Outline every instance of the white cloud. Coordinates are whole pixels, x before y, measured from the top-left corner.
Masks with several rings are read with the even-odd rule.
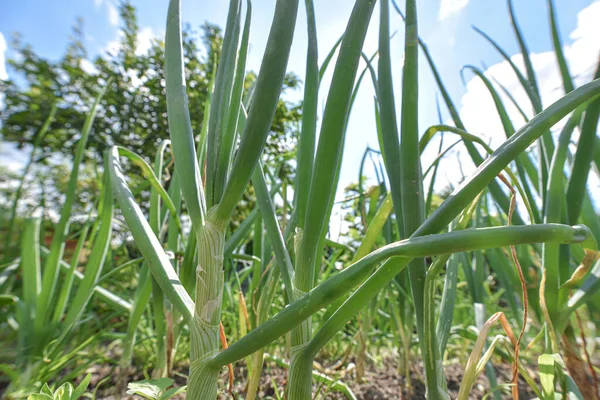
[[[144,27],[139,30],[137,37],[136,50],[136,54],[140,55],[145,54],[149,51],[152,45],[153,40],[154,40],[158,37],[153,30],[149,27]]]
[[[89,60],[87,59],[82,59],[80,64],[83,71],[91,75],[97,75],[99,72],[95,65]]]
[[[6,41],[3,34],[0,31],[0,80],[7,80],[8,76],[6,68],[5,55],[7,50],[7,46]]]
[[[582,39],[589,40],[595,40],[590,35],[598,34],[600,31],[600,27],[597,19],[600,14],[600,1],[596,1],[577,14],[578,21],[577,26],[574,31],[570,34],[570,38],[574,40]]]
[[[3,142],[0,146],[0,165],[8,169],[13,172],[17,172],[21,171],[29,157],[30,152],[30,148],[28,147],[25,149],[19,149],[16,143],[10,142]]]
[[[116,6],[112,3],[108,2],[106,4],[107,8],[108,16],[110,24],[114,26],[118,25],[120,17],[119,18],[119,13]]]
[[[105,5],[108,16],[108,19],[111,25],[116,26],[118,25],[120,18],[119,13],[117,7],[113,1],[114,0],[94,0],[94,4],[96,8],[100,8]]]
[[[138,31],[135,54],[138,55],[143,55],[148,53],[152,45],[153,41],[157,39],[160,36],[149,27],[143,27]],[[126,74],[130,80],[131,84],[130,90],[135,90],[141,87],[148,79],[148,75],[152,73],[151,71],[145,71],[144,76],[138,76],[136,72],[130,69],[126,71]],[[115,55],[120,51],[121,47],[122,32],[119,32],[119,36],[115,39],[109,42],[105,47],[105,51],[110,54]],[[86,60],[82,60],[82,68],[89,73],[95,73],[92,71],[97,71],[93,64]],[[85,66],[83,64],[87,62]],[[87,70],[88,67],[90,71]]]
[[[121,48],[121,43],[119,38],[108,42],[104,49],[107,53],[111,54],[115,54],[119,52]]]
[[[6,68],[6,62],[5,57],[7,49],[6,42],[4,36],[0,31],[0,80],[7,80],[8,76]],[[5,104],[4,102],[5,94],[0,92],[0,109],[3,109]]]
[[[441,0],[440,7],[439,15],[438,17],[440,21],[444,20],[453,14],[457,13],[467,6],[469,0]]]
[[[138,32],[136,44],[136,49],[135,53],[138,55],[143,55],[147,53],[150,49],[154,40],[158,39],[161,35],[155,32],[152,28],[148,27],[142,27]],[[104,50],[110,54],[116,54],[121,48],[122,32],[119,32],[118,37],[115,39],[107,43]]]
[[[148,78],[140,78],[135,71],[136,70],[128,69],[126,72],[126,74],[130,80],[131,82],[132,89],[136,89],[140,87],[147,79]]]
[[[600,18],[600,1],[596,1],[579,12],[576,29],[568,36],[574,41],[563,48],[570,72],[577,87],[591,80],[597,64],[600,50],[600,43],[597,39],[600,35],[600,26],[597,22]],[[460,100],[459,109],[460,116],[468,131],[481,136],[495,148],[507,139],[490,94],[480,79],[465,71],[470,80],[467,83],[465,93]],[[539,53],[531,53],[530,56],[536,76],[544,107],[548,106],[564,95],[562,80],[553,50]],[[532,114],[531,103],[508,62],[504,61],[489,67],[485,72],[485,76],[502,84],[511,94],[527,115],[531,118]],[[440,171],[444,171],[446,182],[435,185],[438,190],[448,182],[457,183],[461,176],[456,159],[463,161],[468,160],[461,165],[466,176],[475,170],[466,151],[462,149],[454,153],[456,158],[449,157],[441,161]],[[526,123],[509,98],[496,86],[516,130]],[[521,54],[512,55],[511,59],[521,71],[525,71]],[[454,142],[447,139],[446,143]],[[593,181],[589,184],[594,185]]]
[[[571,44],[564,46],[564,53],[576,87],[591,80],[597,63],[600,50],[600,43],[597,39],[600,35],[600,26],[597,22],[600,18],[600,0],[580,11],[578,15],[578,23],[576,28],[570,36],[575,41]],[[502,141],[504,134],[491,97],[484,85],[479,78],[474,77],[467,83],[466,92],[461,99],[460,113],[467,128],[474,132],[480,132],[494,141]],[[555,55],[553,51],[537,53],[531,53],[530,56],[536,76],[543,103],[545,107],[553,103],[564,95],[561,76],[557,66]],[[504,61],[488,68],[485,72],[486,77],[493,78],[502,84],[515,98],[525,111],[531,116],[531,107],[526,94],[508,62]],[[525,123],[509,99],[502,93],[502,99],[508,110],[517,129]],[[512,61],[524,72],[523,61],[520,53],[511,57]]]

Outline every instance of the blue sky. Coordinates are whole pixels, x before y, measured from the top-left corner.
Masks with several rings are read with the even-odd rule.
[[[508,65],[470,26],[474,25],[489,33],[519,63],[519,50],[510,25],[506,0],[419,0],[419,33],[428,45],[442,76],[470,131],[484,136],[497,145],[504,135],[501,130],[490,99],[480,82],[467,75],[467,85],[461,81],[459,72],[462,65],[471,64],[487,69],[486,74],[494,77],[516,93],[516,97],[527,104]],[[64,51],[76,17],[83,17],[86,44],[91,53],[90,58],[116,44],[119,21],[116,0],[20,0],[3,2],[0,24],[0,80],[11,75],[10,69],[6,70],[4,58],[11,58],[11,50],[6,48],[13,32],[19,32],[24,42],[31,44],[39,54],[51,58],[58,58]],[[580,76],[579,85],[589,79],[598,56],[600,32],[597,22],[600,18],[600,0],[555,0],[559,25],[572,74]],[[516,13],[534,60],[534,67],[538,73],[546,107],[560,95],[560,82],[552,54],[546,0],[515,0]],[[357,179],[359,161],[366,146],[377,147],[373,113],[373,91],[371,81],[365,80],[349,123],[340,188]],[[315,0],[321,61],[343,32],[354,2],[350,0]],[[133,0],[138,11],[141,48],[152,38],[163,37],[167,0]],[[257,71],[267,37],[275,0],[254,0],[249,68]],[[228,2],[223,0],[182,0],[184,20],[196,27],[208,20],[224,27]],[[421,58],[420,95],[420,131],[437,122],[435,101],[436,88],[425,62]],[[300,1],[301,7],[288,69],[303,78],[306,46],[306,26],[304,2]],[[390,29],[398,32],[392,42],[393,69],[397,99],[400,93],[403,41],[403,25],[400,17],[393,12]],[[445,163],[438,189],[450,182],[456,182],[461,176],[455,159],[465,156],[458,150]],[[376,51],[379,7],[376,7],[365,45],[365,53],[370,54]],[[322,82],[321,109],[324,105],[329,76]],[[462,166],[465,174],[473,169],[466,159]],[[424,160],[424,169],[435,154],[431,153]],[[512,109],[517,127],[523,123]],[[404,1],[397,0],[402,8]]]

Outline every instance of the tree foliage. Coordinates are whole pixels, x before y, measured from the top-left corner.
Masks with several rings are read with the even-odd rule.
[[[47,176],[74,153],[89,108],[100,91],[110,80],[110,84],[101,102],[88,144],[88,170],[93,172],[83,175],[81,181],[94,180],[102,163],[102,153],[112,145],[121,145],[151,161],[160,143],[169,137],[167,117],[164,72],[164,38],[151,38],[149,43],[138,23],[136,8],[128,2],[122,2],[119,8],[121,23],[116,42],[111,43],[103,52],[91,58],[84,44],[84,24],[82,19],[77,20],[63,56],[55,61],[42,56],[30,45],[26,44],[18,34],[14,34],[12,45],[15,56],[8,61],[11,70],[9,80],[0,82],[0,92],[5,93],[4,106],[0,111],[0,139],[16,143],[20,149],[32,143],[54,104],[59,106],[54,121],[42,144],[43,154],[33,174]],[[211,89],[210,84],[219,60],[223,39],[221,27],[206,21],[196,32],[189,23],[184,27],[183,42],[191,121],[194,132],[199,136],[204,115],[205,103]],[[294,158],[297,136],[297,126],[301,116],[301,105],[284,100],[286,92],[297,89],[301,83],[296,75],[288,72],[265,151],[265,163],[288,183],[293,180],[294,166],[290,161]],[[251,187],[238,210],[238,217],[245,215],[255,206]],[[244,89],[249,90],[257,76],[251,70],[247,75]],[[143,207],[148,196],[147,189],[138,192]],[[60,196],[62,186],[57,184],[48,193]],[[79,196],[78,208],[87,204],[85,196]],[[31,192],[39,201],[39,187]],[[32,184],[39,186],[37,180],[28,179]]]
[[[56,62],[39,55],[31,46],[24,43],[18,34],[14,36],[12,46],[17,56],[8,61],[12,71],[9,81],[0,81],[0,89],[5,95],[5,107],[0,112],[2,138],[6,141],[16,142],[21,146],[32,142],[55,102],[59,107],[54,123],[43,144],[45,151],[72,153],[90,105],[102,87],[111,79],[110,85],[102,101],[89,143],[89,156],[98,162],[104,150],[113,145],[122,145],[148,158],[152,157],[159,143],[169,137],[166,110],[164,79],[164,43],[162,38],[152,38],[149,43],[141,43],[136,8],[125,1],[120,7],[121,24],[118,43],[89,61],[89,54],[83,43],[83,20],[79,19],[75,25],[64,55]],[[211,77],[219,59],[222,42],[222,30],[216,25],[206,22],[200,29],[200,35],[188,23],[184,30],[183,45],[186,64],[186,80],[188,84],[189,107],[194,131],[199,134],[204,112],[204,103],[209,93]],[[294,128],[300,116],[300,105],[281,100],[277,110],[267,151],[269,160],[277,162],[286,161],[276,154],[292,151],[295,141]],[[283,91],[299,87],[299,78],[289,73]],[[246,84],[251,85],[254,75],[250,72]]]

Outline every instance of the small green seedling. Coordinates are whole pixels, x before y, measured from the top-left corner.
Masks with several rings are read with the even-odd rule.
[[[179,387],[174,387],[168,390],[167,389],[173,385],[174,379],[164,378],[159,379],[149,380],[144,380],[136,382],[132,382],[128,384],[128,389],[127,394],[135,394],[148,399],[157,400],[166,400],[171,398],[178,394],[186,392],[187,386]]]
[[[82,396],[89,385],[91,378],[91,374],[88,374],[80,384],[75,388],[71,383],[67,382],[54,391],[51,390],[47,383],[43,385],[39,393],[32,394],[26,399],[31,400],[77,400]]]

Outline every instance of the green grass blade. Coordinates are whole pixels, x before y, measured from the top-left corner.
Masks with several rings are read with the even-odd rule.
[[[469,70],[475,74],[479,79],[481,79],[491,96],[502,124],[506,137],[508,138],[514,134],[515,130],[514,126],[502,101],[498,93],[490,81],[480,69],[474,66],[470,65],[465,65],[461,70],[461,75],[464,79],[464,71]]]
[[[50,253],[44,265],[44,273],[42,283],[42,288],[39,296],[37,297],[35,331],[42,335],[46,321],[50,316],[48,311],[52,303],[53,304],[59,269],[59,264],[61,260],[64,248],[64,244],[68,229],[69,221],[76,198],[76,194],[79,172],[79,168],[83,160],[87,143],[100,101],[110,84],[110,80],[102,89],[91,108],[86,118],[77,147],[71,173],[68,182],[65,201],[62,207],[61,215],[58,224],[55,226],[53,239],[50,245]]]
[[[96,284],[101,274],[110,246],[112,231],[112,221],[114,212],[113,207],[113,198],[112,187],[108,171],[108,157],[105,156],[104,168],[105,172],[104,181],[101,195],[103,200],[100,205],[99,216],[100,221],[98,233],[97,232],[85,270],[83,280],[80,282],[73,298],[70,302],[68,311],[63,322],[59,325],[61,329],[63,339],[80,317],[89,301],[93,293],[93,288]]]
[[[525,123],[529,122],[530,119],[526,112],[522,109],[521,105],[517,102],[515,98],[505,86],[494,77],[492,77],[492,78],[496,84],[503,92],[509,99],[513,105],[515,107],[522,117]]]
[[[118,149],[113,147],[109,154],[109,169],[114,192],[128,226],[154,277],[165,294],[187,321],[192,320],[194,313],[194,304],[191,298],[183,287],[160,243],[154,234],[128,187],[120,165]]]
[[[536,113],[541,112],[542,106],[541,96],[530,57],[530,53],[525,41],[523,35],[517,22],[514,10],[513,0],[507,0],[509,9],[509,13],[512,27],[520,49],[524,64],[528,83],[532,91],[539,100],[539,109],[535,109]],[[542,179],[541,184],[542,198],[545,198],[545,190],[550,159],[554,149],[553,141],[550,132],[546,132],[542,137],[538,144],[538,160],[541,167],[541,175]]]
[[[438,338],[437,334],[429,334],[424,337],[422,346],[422,350],[424,367],[425,371],[430,371],[435,370],[439,372],[432,377],[437,380],[427,383],[432,387],[436,387],[436,393],[438,397],[447,398],[448,394],[443,368],[442,359],[445,349],[438,345]],[[447,254],[435,258],[427,270],[424,285],[424,332],[432,332],[436,331],[435,304],[436,280],[444,267],[447,263],[451,255]],[[481,196],[478,196],[460,215],[449,228],[450,231],[462,230],[466,228],[472,218],[474,211],[480,209],[480,201]],[[451,319],[447,323],[451,323],[453,313],[452,312],[448,315],[440,314],[439,319]],[[445,306],[453,312],[454,305],[449,303]],[[452,297],[452,288],[449,293]],[[427,379],[432,380],[431,375]],[[455,301],[452,298],[448,301]]]
[[[591,200],[590,192],[588,191],[583,201],[581,220],[588,226],[593,233],[596,238],[600,239],[600,220],[597,215],[593,204]],[[597,139],[597,142],[600,142],[600,140]]]
[[[117,275],[125,270],[135,266],[143,262],[143,257],[137,257],[139,258],[134,258],[121,264],[107,272],[103,274],[98,282],[99,283],[110,281],[111,276]]]
[[[501,249],[486,250],[486,258],[494,275],[498,280],[501,286],[506,292],[504,297],[509,305],[511,310],[516,318],[522,319],[523,307],[520,301],[517,301],[518,295],[515,289],[520,287],[520,281],[516,270],[512,267],[508,257]],[[539,311],[539,305],[534,305],[535,299],[532,292],[539,292],[536,287],[532,287],[528,293],[528,297],[530,304],[530,310]]]
[[[297,292],[294,299],[313,289],[317,269],[320,268],[321,255],[320,250],[324,248],[325,238],[338,182],[348,118],[353,101],[354,86],[363,45],[375,2],[371,0],[357,0],[354,6],[343,37],[325,107],[313,169],[304,230],[296,232],[295,241],[296,256],[295,285]],[[293,353],[291,363],[289,391],[291,397],[302,399],[310,398],[312,375],[304,369],[304,363],[297,359],[298,352]],[[291,333],[292,346],[299,349],[306,345],[312,336],[312,318],[301,320],[301,325]]]
[[[227,175],[231,166],[231,159],[234,153],[238,123],[238,119],[241,113],[241,104],[246,73],[246,61],[248,52],[252,7],[250,0],[247,0],[247,8],[241,42],[238,54],[235,75],[235,79],[231,94],[231,100],[228,108],[226,109],[227,115],[223,140],[219,150],[219,160],[217,169],[216,184],[215,188],[219,188],[220,192],[215,192],[215,197],[219,198],[224,187]]]
[[[139,277],[138,284],[134,298],[134,304],[129,316],[126,334],[122,344],[123,350],[122,356],[120,362],[120,366],[124,368],[129,367],[131,363],[136,337],[138,327],[144,312],[148,304],[152,291],[152,278],[147,267],[143,267]]]
[[[134,164],[140,168],[143,176],[150,183],[152,190],[157,192],[156,202],[160,198],[165,204],[170,213],[170,215],[177,227],[180,234],[182,234],[182,229],[180,219],[176,208],[169,195],[162,185],[159,179],[153,170],[142,157],[123,147],[117,146],[118,154],[128,159]],[[155,229],[160,229],[159,225],[161,218],[160,208],[157,203],[154,210],[150,209],[150,222],[154,230]],[[170,142],[169,140],[162,142],[160,152],[162,153]]]
[[[415,233],[416,236],[429,234],[441,231],[468,204],[513,160],[538,138],[569,113],[581,105],[591,101],[600,95],[600,80],[596,80],[580,87],[562,98],[539,114],[504,143],[478,168],[472,176],[461,184],[454,192],[419,228]]]
[[[70,268],[66,273],[64,277],[64,282],[61,288],[52,319],[52,324],[57,324],[62,317],[67,305],[71,291],[74,278],[74,272],[77,268],[81,252],[88,237],[89,223],[87,223],[80,234],[76,247],[74,254],[73,252]]]
[[[294,269],[281,232],[276,216],[274,207],[271,200],[271,196],[267,187],[261,163],[259,163],[255,169],[252,176],[252,181],[256,194],[261,216],[275,253],[288,298],[294,299]]]
[[[540,94],[539,89],[532,64],[530,57],[530,53],[525,41],[523,35],[517,22],[516,17],[514,10],[513,0],[507,0],[508,4],[510,18],[512,27],[520,49],[522,55],[528,81],[531,87],[533,92],[540,98]]]
[[[425,43],[418,37],[418,42],[434,76],[434,78],[454,123],[459,129],[467,130],[461,120],[457,110],[443,82],[431,55]],[[494,181],[490,183],[489,189],[492,195],[503,211],[508,214],[510,205],[508,198],[498,183]],[[466,142],[465,145],[470,156],[476,166],[479,166],[483,163],[483,159],[472,144]],[[525,223],[518,214],[515,214],[515,223],[519,225]],[[403,14],[394,0],[393,5],[400,16],[405,19]]]
[[[122,312],[130,312],[132,306],[129,302],[106,289],[96,285],[93,289],[95,295],[102,301],[111,306],[116,310]],[[41,247],[40,252],[41,252],[42,260],[48,259],[50,252],[50,250],[44,247]],[[83,279],[83,274],[75,269],[73,272],[76,281],[80,283]],[[68,274],[71,268],[67,263],[61,260],[59,266]]]
[[[430,215],[432,201],[433,197],[434,187],[436,180],[439,164],[440,161],[449,150],[454,147],[457,143],[451,145],[443,152],[444,136],[442,133],[437,153],[438,155],[431,165],[430,168],[433,167],[433,172],[430,181],[425,202],[425,211],[426,215]],[[436,105],[438,117],[438,121],[441,125],[442,119],[440,106],[439,101],[436,96]],[[422,180],[427,176],[429,168],[423,173]]]
[[[188,107],[188,100],[186,88],[182,44],[180,0],[171,0],[169,5],[165,41],[165,69],[167,104],[167,109],[169,128],[175,160],[175,168],[179,176],[184,176],[188,177],[181,182],[181,191],[188,210],[193,227],[197,234],[203,225],[206,212],[205,198],[195,148],[195,144]]]
[[[229,170],[229,156],[233,151],[233,147],[235,143],[235,129],[237,125],[227,127],[230,114],[234,112],[239,113],[238,108],[239,102],[232,103],[234,80],[244,80],[246,70],[242,71],[240,76],[235,77],[236,65],[236,58],[240,33],[241,17],[241,0],[232,0],[230,5],[221,57],[218,67],[213,102],[209,123],[208,144],[206,181],[208,204],[209,208],[221,198]]]
[[[596,136],[597,129],[600,112],[600,100],[597,99],[588,106],[585,112],[581,129],[581,134],[578,142],[571,173],[567,186],[566,196],[567,200],[568,221],[577,221],[581,211],[583,199],[585,195],[588,176],[590,167],[593,160],[595,144],[598,140]],[[594,79],[598,80],[600,77],[600,62],[595,73]]]
[[[463,129],[454,127],[453,126],[441,124],[442,125],[434,125],[428,128],[425,132],[421,137],[419,144],[419,153],[422,154],[436,133],[441,132],[448,132],[453,133],[461,137],[464,143],[471,142],[476,143],[482,146],[486,151],[486,152],[490,153],[491,149],[484,140],[477,136],[469,133]]]
[[[381,236],[382,230],[392,211],[393,205],[392,199],[389,193],[384,199],[381,205],[378,209],[367,229],[359,247],[355,252],[352,260],[356,261],[367,255],[373,248],[376,242]]]
[[[438,345],[439,353],[442,357],[445,351],[452,325],[453,317],[457,294],[457,287],[459,260],[459,258],[456,253],[449,258],[444,279],[444,285],[438,320],[436,326],[436,334]]]
[[[203,117],[201,128],[200,136],[198,142],[196,150],[198,159],[198,163],[201,170],[204,170],[206,166],[207,140],[208,134],[210,113],[212,101],[212,92],[214,88],[214,84],[216,76],[216,68],[213,68],[213,73],[209,85],[209,91],[206,100],[204,104]]]
[[[264,57],[263,57],[251,103],[259,106],[250,106],[247,123],[241,137],[239,148],[223,196],[220,200],[216,214],[217,220],[228,221],[244,191],[263,149],[276,109],[287,66],[298,10],[298,0],[278,0],[277,3]]]
[[[337,187],[337,173],[343,149],[343,145],[352,92],[362,48],[367,29],[374,6],[374,2],[367,0],[358,0],[355,5],[350,18],[335,67],[334,74],[326,104],[312,176],[305,227],[299,253],[301,257],[296,263],[296,287],[301,290],[307,291],[311,289],[314,283],[316,256],[322,234],[328,221],[328,210],[330,210]]]
[[[351,249],[349,250],[354,253],[351,262],[353,263],[368,255],[382,235],[385,226],[393,209],[393,202],[390,193],[387,193],[383,199],[379,207],[372,206],[376,210],[375,214],[369,223],[366,231],[358,248],[355,252]],[[332,305],[323,315],[321,320],[324,324],[328,320],[332,313],[341,306],[348,296],[343,296],[338,299]]]
[[[18,333],[19,351],[21,357],[31,353],[34,341],[39,340],[33,333],[32,327],[36,314],[36,302],[41,290],[41,272],[39,252],[40,226],[40,218],[30,218],[25,221],[25,225],[21,244],[22,296],[22,318],[18,318],[20,326]]]
[[[309,354],[314,358],[320,349],[332,338],[339,332],[348,321],[378,293],[380,289],[407,266],[409,260],[401,258],[393,258],[384,262],[379,269],[356,290],[344,303],[340,308],[338,308],[317,333],[304,351]]]
[[[307,0],[306,5],[308,37],[308,43],[306,69],[306,76],[304,85],[304,97],[302,113],[302,130],[299,138],[297,160],[297,175],[295,189],[295,207],[297,214],[297,227],[304,230],[306,212],[308,205],[308,200],[314,160],[316,136],[317,112],[319,83],[318,48],[314,8],[312,0]]]
[[[219,197],[216,196],[216,182],[219,165],[219,153],[221,148],[226,121],[223,120],[231,95],[231,86],[227,85],[228,76],[232,73],[235,63],[235,51],[234,47],[237,47],[239,31],[239,17],[241,9],[241,0],[230,0],[222,48],[218,63],[212,96],[207,139],[206,176],[206,194],[207,204],[209,208],[218,202]]]
[[[183,258],[179,273],[181,281],[188,294],[193,295],[196,282],[197,254],[197,240],[196,235],[193,230],[192,230],[188,236]]]
[[[352,109],[363,79],[368,69],[370,71],[375,91],[377,91],[377,83],[376,74],[371,63],[375,56],[375,54],[369,59],[363,53],[362,58],[367,64],[359,76],[352,95],[350,110],[351,111]],[[364,210],[364,179],[363,172],[367,154],[377,152],[369,147],[368,146],[362,157],[359,169],[358,180],[359,204],[359,210]],[[381,144],[381,132],[379,120],[380,121],[378,109],[377,98],[374,99],[376,114],[376,120],[378,137]],[[348,124],[349,118],[346,123],[346,125]]]
[[[564,167],[568,154],[572,135],[580,120],[581,113],[575,112],[569,119],[560,134],[558,144],[555,150],[552,160],[548,185],[545,210],[545,216],[544,221],[549,223],[554,222],[561,222],[565,208],[565,202],[564,171]]]
[[[255,208],[244,220],[240,225],[228,238],[225,245],[225,256],[228,257],[232,254],[234,249],[241,245],[246,239],[247,235],[251,232],[254,222],[259,215],[259,209]]]
[[[162,173],[164,161],[164,154],[170,144],[170,140],[164,140],[159,146],[156,152],[152,171],[149,166],[144,162],[145,165],[142,168],[144,176],[151,176],[150,181],[153,182],[150,196],[149,223],[157,236],[159,235],[161,228],[162,221],[161,214],[161,197],[168,198],[168,194],[164,188],[161,191],[162,185]],[[174,204],[173,204],[171,200],[172,214],[178,219]],[[136,160],[136,166],[140,162],[141,158]],[[150,169],[153,173],[151,174],[147,173]],[[120,155],[127,153],[125,150]],[[129,152],[130,156],[135,153]]]
[[[591,234],[588,229],[582,226],[571,227],[557,224],[541,224],[535,225],[470,229],[441,234],[433,234],[421,237],[414,237],[382,247],[371,253],[344,270],[318,285],[315,289],[288,306],[278,314],[213,358],[207,361],[207,367],[218,368],[242,358],[267,345],[299,324],[320,309],[330,304],[368,277],[380,263],[393,257],[402,257],[403,261],[396,267],[396,271],[389,271],[389,280],[399,273],[397,269],[404,266],[414,258],[508,246],[522,244],[551,242],[556,243],[581,243],[589,240]]]
[[[343,34],[336,42],[327,55],[324,60],[319,69],[319,83],[321,82],[324,75],[327,70],[330,63],[334,55],[341,43],[344,37]]]
[[[320,267],[320,249],[324,248],[325,238],[337,188],[349,115],[364,73],[360,77],[355,86],[358,66],[362,54],[362,48],[375,2],[371,0],[360,0],[355,3],[341,43],[325,108],[311,179],[304,227],[296,235],[297,246],[296,251],[296,279],[297,297],[309,291],[314,286],[316,272]],[[304,369],[304,362],[296,358],[297,352],[293,352],[291,365],[289,391],[291,397],[304,399],[311,397],[311,372]],[[292,332],[292,344],[296,349],[306,344],[312,335],[311,320],[305,320],[300,327]]]
[[[164,295],[156,281],[152,278],[152,303],[154,326],[154,335],[156,339],[156,345],[157,359],[153,374],[160,377],[165,375],[167,368],[166,329],[166,319],[165,312]],[[168,197],[168,195],[162,187],[162,175],[164,160],[164,155],[171,141],[165,140],[159,146],[156,152],[153,168],[154,175],[157,183],[153,185],[150,195],[150,205],[148,221],[153,231],[157,237],[161,237],[161,232],[163,220],[162,215],[161,195]],[[173,204],[173,209],[172,214],[178,222],[178,216]]]
[[[419,145],[420,149],[424,149],[427,145],[435,133],[440,132],[448,132],[456,134],[462,138],[464,143],[473,142],[481,145],[488,154],[492,155],[494,152],[483,140],[476,136],[462,130],[458,128],[446,125],[436,125],[429,128],[428,129],[423,136]],[[531,221],[540,221],[539,210],[531,206],[529,199],[534,197],[530,194],[528,195],[526,190],[516,177],[510,168],[506,167],[504,171],[511,179],[513,184],[516,188],[524,202]],[[516,210],[512,219],[517,219],[518,215]]]
[[[574,85],[571,77],[563,50],[563,47],[559,32],[555,8],[553,0],[547,0],[551,32],[553,45],[560,73],[562,78],[564,91],[568,93],[574,89]]]
[[[153,334],[156,340],[156,363],[154,367],[154,374],[163,377],[167,371],[167,352],[168,351],[166,344],[166,320],[164,295],[159,285],[155,279],[152,279],[151,285],[152,287],[152,306],[154,325],[154,329]]]
[[[5,254],[5,260],[9,259],[11,244],[16,217],[18,205],[22,192],[24,184],[30,169],[35,160],[36,151],[40,146],[54,119],[57,109],[56,105],[53,105],[51,110],[48,116],[37,135],[33,144],[30,157],[24,168],[19,184],[14,194],[14,198],[10,210],[8,227],[6,232],[4,248]]]
[[[364,185],[365,177],[363,173],[366,160],[367,156],[372,150],[368,145],[364,152],[359,166],[358,176],[357,183],[358,181],[357,189],[359,198],[358,199],[358,210],[360,214],[364,213],[365,207],[365,192]],[[377,109],[377,103],[376,106]]]
[[[576,290],[574,294],[569,298],[566,309],[562,313],[562,319],[568,319],[573,311],[586,302],[600,289],[600,260],[598,260],[590,271],[584,282],[580,288]]]
[[[473,29],[490,43],[501,55],[504,59],[509,65],[517,77],[523,88],[527,94],[532,104],[533,109],[536,114],[540,112],[543,108],[539,94],[534,91],[533,88],[525,76],[512,60],[508,53],[501,47],[489,36],[484,32],[477,27],[473,27]]]
[[[405,34],[405,51],[402,88],[401,133],[401,188],[402,220],[404,237],[410,237],[419,227],[425,218],[425,207],[423,190],[421,163],[419,150],[418,123],[418,37],[417,6],[415,0],[406,0]],[[411,290],[415,312],[418,337],[422,353],[426,359],[428,352],[426,342],[425,321],[426,315],[434,311],[425,308],[425,277],[426,273],[425,260],[421,258],[416,258],[410,262],[408,267]],[[445,397],[437,383],[439,372],[437,368],[428,368],[433,364],[425,362],[425,382],[429,399],[440,399]]]
[[[445,149],[443,151],[439,152],[435,159],[432,162],[429,167],[426,168],[423,173],[424,180],[432,170],[435,171],[438,166],[441,159],[445,157],[455,146],[463,141],[459,140],[450,145]],[[427,210],[430,210],[432,197],[433,197],[433,190],[431,182],[430,187],[428,195],[426,202]],[[429,212],[426,214],[428,215],[431,213]],[[434,178],[432,176],[432,181]],[[435,184],[435,181],[432,182]]]
[[[436,81],[438,87],[455,125],[458,129],[466,130],[466,129],[448,92],[444,85],[440,75],[427,47],[421,39],[419,39],[419,43]],[[490,185],[489,189],[495,200],[503,211],[508,214],[510,206],[509,199],[497,182],[493,181]],[[472,143],[465,142],[466,149],[475,165],[479,167],[484,161],[482,157]],[[515,224],[522,225],[524,222],[518,213],[515,213]]]
[[[492,97],[494,103],[504,129],[506,137],[509,138],[514,134],[515,130],[514,126],[502,101],[499,95],[487,77],[478,68],[471,66],[467,66],[462,69],[469,69],[479,77],[483,82]],[[526,152],[519,155],[515,162],[519,176],[525,188],[525,192],[529,203],[533,208],[537,208],[534,196],[530,189],[530,185],[527,185],[527,176],[532,182],[537,183],[539,178],[536,168]],[[539,216],[539,210],[536,209],[536,215]],[[542,222],[538,218],[535,222]]]
[[[416,2],[412,0],[407,0],[406,7],[405,58],[403,73],[401,126],[401,135],[402,145],[400,150],[401,163],[402,215],[405,237],[410,236],[424,220],[424,200],[423,196],[418,133],[418,43]],[[416,262],[409,267],[413,281],[424,272],[424,267]],[[386,152],[386,158],[391,157]]]
[[[193,294],[196,281],[195,277],[197,254],[196,232],[192,229],[189,234],[180,271],[181,281],[188,293]],[[213,72],[209,86],[209,92],[206,100],[204,104],[204,108],[202,126],[196,150],[200,169],[204,169],[206,165],[207,141],[209,125],[209,118],[212,102],[212,94],[216,77],[216,72],[217,68],[213,68]]]
[[[254,223],[259,215],[259,208],[256,206],[233,233],[227,238],[224,249],[225,258],[231,257],[233,251],[245,242],[254,225]],[[281,183],[279,182],[271,187],[270,194],[272,198],[278,192],[281,187]]]
[[[173,252],[176,253],[180,251],[181,245],[185,245],[183,235],[179,228],[180,224],[178,226],[177,219],[171,217],[168,221],[167,242],[168,249]],[[175,207],[176,215],[181,214],[181,193],[179,179],[175,171],[171,178],[168,194],[169,197],[172,201]],[[178,265],[180,264],[176,257],[172,261],[174,267],[176,271],[179,271]]]
[[[402,198],[402,162],[397,123],[393,84],[393,79],[391,69],[389,15],[389,2],[385,0],[380,1],[381,12],[379,36],[379,47],[378,78],[376,84],[379,109],[379,118],[381,130],[382,149],[386,170],[389,176],[391,194],[396,215],[398,215],[397,222],[402,214],[403,207]],[[374,72],[371,77],[375,79]]]

